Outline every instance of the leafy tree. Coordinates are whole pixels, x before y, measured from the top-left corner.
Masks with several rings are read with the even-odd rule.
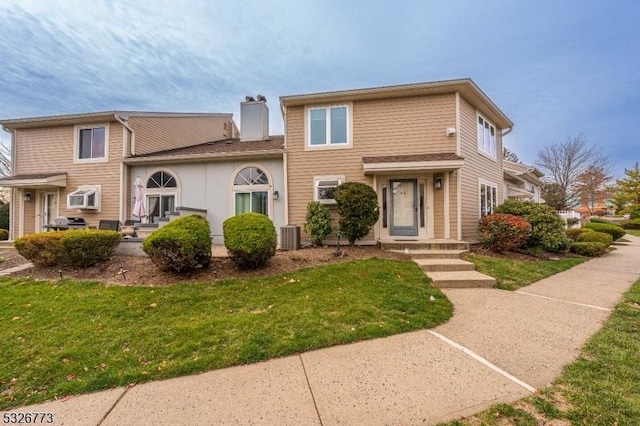
[[[564,195],[560,187],[557,183],[545,183],[541,189],[541,196],[545,201],[546,204],[558,211],[563,210],[565,206],[565,200]]]
[[[575,185],[574,184],[575,189],[581,196],[583,203],[587,208],[590,215],[593,215],[599,200],[603,202],[606,197],[607,189],[607,185],[610,181],[612,177],[601,167],[589,166],[577,177]]]
[[[617,205],[618,201],[623,205],[640,205],[640,166],[638,162],[636,162],[634,168],[630,169],[625,169],[625,175],[626,177],[617,181],[617,190],[614,196]]]
[[[602,153],[601,149],[594,145],[589,145],[585,137],[581,135],[576,137],[568,137],[565,141],[553,143],[542,148],[538,154],[537,164],[553,182],[558,185],[558,193],[563,201],[562,210],[580,205],[580,191],[576,189],[577,178],[589,167],[600,168],[608,172],[610,166],[608,158]]]
[[[509,161],[517,163],[522,163],[518,156],[512,151],[505,147],[503,147],[503,159]]]
[[[337,204],[340,217],[339,222],[340,230],[347,238],[352,246],[357,239],[361,239],[367,235],[373,225],[377,222],[379,215],[379,207],[377,201],[377,195],[371,187],[363,183],[357,182],[347,182],[338,186],[334,193],[334,198]]]

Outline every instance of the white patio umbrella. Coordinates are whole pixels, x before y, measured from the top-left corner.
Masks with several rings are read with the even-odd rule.
[[[143,193],[143,187],[141,181],[139,177],[137,177],[134,183],[134,194],[135,200],[133,208],[132,215],[141,218],[146,217],[147,215],[144,204]]]

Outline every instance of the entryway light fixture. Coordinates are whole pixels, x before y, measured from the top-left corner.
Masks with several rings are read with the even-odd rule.
[[[29,192],[25,192],[24,197],[24,201],[26,202],[30,202],[31,200],[31,193]]]
[[[440,189],[442,186],[442,179],[441,177],[437,177],[434,182],[434,186],[436,189]]]
[[[274,191],[273,196],[273,200],[276,201],[279,199],[279,191],[275,190],[277,191]]]

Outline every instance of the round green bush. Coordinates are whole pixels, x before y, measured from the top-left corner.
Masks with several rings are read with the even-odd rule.
[[[584,256],[593,257],[600,256],[607,253],[607,247],[605,244],[597,242],[574,242],[571,246],[571,251],[576,254]]]
[[[586,232],[579,235],[577,239],[578,242],[598,242],[603,244],[607,247],[611,245],[613,241],[613,237],[610,234],[601,232]]]
[[[30,234],[15,240],[14,245],[17,251],[24,257],[39,266],[65,266],[85,268],[107,260],[112,256],[121,239],[121,235],[115,231],[90,229],[72,230]]]
[[[584,233],[591,233],[596,232],[591,229],[587,228],[569,228],[571,229],[567,229],[565,233],[566,233],[567,237],[574,241],[577,241],[579,236]]]
[[[481,239],[485,246],[493,251],[500,252],[521,248],[526,242],[529,237],[531,230],[531,225],[523,217],[507,214],[495,213],[484,217],[480,222],[479,228]]]
[[[379,217],[379,208],[377,200],[377,195],[374,189],[368,185],[360,182],[345,182],[337,187],[334,193],[334,198],[337,204],[340,217],[339,221],[340,231],[348,240],[352,246],[356,240],[364,238],[369,232],[371,228],[377,221]]]
[[[207,219],[198,215],[191,215],[180,217],[155,231],[143,241],[142,247],[144,252],[148,254],[152,262],[163,271],[178,273],[187,272],[196,268],[208,267],[210,263],[212,246],[209,223]]]
[[[634,219],[632,220],[631,220],[620,222],[620,226],[624,229],[640,229],[640,219]]]
[[[611,221],[600,217],[598,217],[593,216],[589,218],[589,221],[592,223],[598,223],[611,224],[615,224]]]
[[[246,213],[229,218],[223,222],[223,228],[224,240],[229,256],[239,269],[256,269],[265,266],[270,258],[275,255],[277,244],[277,236],[274,224],[267,216],[259,213]]]
[[[527,246],[534,249],[541,249],[554,252],[562,250],[565,245],[566,234],[565,233],[565,222],[557,213],[554,209],[546,205],[528,201],[512,200],[508,200],[495,208],[495,213],[500,213],[511,214],[525,218],[532,225],[531,234],[527,242]]]
[[[6,229],[0,229],[0,240],[8,240],[9,236],[9,231]]]
[[[311,243],[315,246],[323,246],[326,236],[330,234],[332,230],[331,222],[332,220],[331,213],[325,205],[316,201],[308,202],[304,228],[305,232],[309,234]]]
[[[585,223],[584,228],[591,229],[597,232],[602,232],[610,234],[613,238],[614,241],[617,240],[626,234],[626,231],[622,228],[618,226],[610,224],[598,223],[590,222],[586,224]]]

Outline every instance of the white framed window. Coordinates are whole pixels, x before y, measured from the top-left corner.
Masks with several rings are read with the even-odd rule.
[[[337,105],[317,107],[309,107],[306,112],[307,116],[307,127],[306,144],[308,148],[326,148],[351,147],[351,132],[350,128],[351,118],[351,105]]]
[[[100,186],[80,186],[77,190],[72,192],[67,195],[67,209],[79,209],[98,210],[100,207]]]
[[[335,204],[334,193],[336,188],[345,180],[344,176],[315,176],[314,179],[314,201],[318,201],[324,204]]]
[[[146,188],[145,192],[147,219],[148,223],[157,223],[160,218],[165,218],[175,211],[177,203],[179,186],[176,178],[174,174],[166,170],[157,170],[149,176],[146,182]]]
[[[496,129],[494,125],[485,118],[478,113],[477,130],[478,150],[496,159]]]
[[[233,185],[233,192],[234,214],[237,215],[250,212],[260,213],[269,216],[270,212],[269,206],[270,202],[269,196],[271,188],[270,179],[265,170],[258,166],[246,166],[237,172],[234,178]]]
[[[104,162],[108,160],[109,138],[109,124],[98,124],[100,125],[76,126],[74,130],[74,162]]]
[[[497,187],[495,184],[486,182],[480,182],[479,187],[480,217],[483,217],[493,213],[498,203],[497,200]]]

